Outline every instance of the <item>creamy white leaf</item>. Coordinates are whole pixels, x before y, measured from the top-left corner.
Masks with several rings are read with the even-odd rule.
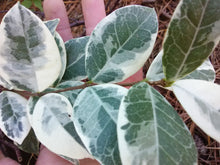
[[[12,140],[18,143],[18,144],[22,144],[24,140],[28,134],[31,128],[30,124],[29,123],[26,108],[27,100],[23,97],[13,92],[8,91],[4,91],[0,93],[0,127],[1,129],[5,134],[7,136]]]
[[[11,8],[4,17],[0,26],[0,34],[1,38],[0,43],[0,72],[2,77],[6,81],[16,89],[32,91],[33,92],[40,92],[52,85],[59,75],[61,68],[61,60],[58,48],[54,39],[52,35],[44,23],[35,15],[28,9],[24,7],[18,3]]]
[[[39,141],[43,144],[50,150],[56,154],[65,156],[71,158],[75,159],[92,158],[88,153],[84,147],[79,144],[76,138],[75,130],[74,125],[69,116],[67,112],[72,110],[72,107],[68,99],[63,96],[59,94],[51,93],[52,94],[47,94],[41,97],[37,102],[34,109],[32,119],[32,126]]]
[[[172,87],[175,95],[194,122],[205,132],[210,136],[220,142],[220,86],[216,84],[209,82],[198,80],[179,80],[173,84]]]

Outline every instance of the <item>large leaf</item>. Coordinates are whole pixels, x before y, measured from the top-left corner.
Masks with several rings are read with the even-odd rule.
[[[124,7],[117,10],[106,17],[98,24],[92,33],[88,42],[86,50],[86,71],[89,79],[96,83],[119,82],[124,80],[130,76],[135,73],[142,67],[152,51],[155,40],[156,39],[158,26],[156,13],[154,9],[142,6],[133,5],[131,6]]]
[[[168,82],[172,82],[188,74],[194,70],[203,63],[203,62],[210,54],[218,43],[220,38],[220,32],[219,28],[220,22],[220,5],[219,0],[182,0],[175,11],[173,17],[169,26],[166,38],[164,45],[164,50],[163,63],[165,75]]]
[[[40,19],[29,10],[24,7],[18,3],[12,7],[4,17],[0,26],[0,32],[1,36],[0,45],[0,72],[2,77],[10,84],[16,89],[26,90],[36,92],[42,91],[48,87],[56,80],[59,75],[61,68],[61,61],[59,51],[55,41],[48,29]]]
[[[3,91],[0,95],[0,127],[3,132],[11,139],[18,143],[18,144],[22,144],[24,140],[28,134],[31,128],[31,127],[28,120],[26,109],[27,100],[23,97],[15,93],[8,91]]]
[[[66,42],[65,45],[67,53],[67,65],[65,73],[63,79],[63,81],[72,80],[76,81],[84,79],[87,77],[85,70],[85,48],[89,38],[87,35],[86,37],[76,38],[77,39],[72,39]]]
[[[72,110],[72,107],[69,101],[63,96],[59,94],[51,94],[53,93],[42,96],[37,102],[34,109],[32,119],[32,126],[39,141],[43,144],[49,149],[55,153],[67,157],[75,159],[82,159],[87,157],[91,157],[81,144],[82,144],[80,139],[77,134],[73,123],[70,119],[69,115],[67,112]]]
[[[88,150],[101,164],[106,165],[120,165],[121,163],[120,157],[119,155],[117,137],[116,128],[118,112],[122,97],[127,93],[127,89],[117,85],[109,84],[99,85],[87,88],[82,91],[78,96],[74,106],[74,114],[72,118],[76,127],[76,130],[81,138],[83,142]]]
[[[177,98],[192,119],[202,130],[215,139],[219,142],[220,142],[220,86],[216,84],[209,82],[198,80],[179,80],[172,85],[173,90]]]
[[[215,78],[215,72],[214,68],[209,59],[208,59],[204,61],[202,65],[197,68],[196,70],[181,79],[196,79],[205,80],[207,81],[214,82]],[[160,51],[159,53],[153,61],[150,66],[147,72],[146,78],[150,81],[158,81],[165,78],[165,76],[163,72],[162,61],[163,51]]]
[[[140,164],[159,165],[188,164],[186,165],[196,164],[197,160],[197,153],[195,145],[193,140],[187,128],[172,106],[168,103],[166,99],[161,95],[153,88],[147,84],[143,82],[136,85],[129,89],[128,94],[124,98],[119,109],[117,130],[119,147],[121,159],[123,164],[128,165]]]

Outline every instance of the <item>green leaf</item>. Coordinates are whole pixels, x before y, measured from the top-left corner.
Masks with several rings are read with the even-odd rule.
[[[194,71],[186,76],[180,79],[196,79],[208,81],[213,82],[215,81],[215,72],[214,68],[209,59],[208,59],[204,61],[201,66],[200,66]],[[150,81],[158,81],[165,78],[165,76],[163,72],[162,61],[163,51],[160,51],[159,53],[153,61],[150,66],[147,72],[146,78]]]
[[[60,73],[61,67],[61,62],[59,50],[53,37],[48,29],[40,19],[29,10],[24,7],[18,3],[12,7],[4,17],[0,26],[1,39],[0,42],[0,72],[2,77],[11,85],[16,89],[32,91],[33,92],[40,92],[49,87],[56,80]]]
[[[219,142],[220,142],[220,100],[219,102],[220,94],[220,86],[216,84],[209,82],[198,80],[179,80],[172,85],[173,90],[175,95],[194,122],[205,132],[210,136]]]
[[[33,0],[35,7],[39,8],[43,13],[43,9],[41,0]]]
[[[72,110],[72,107],[69,101],[63,96],[59,94],[51,93],[52,94],[47,94],[41,97],[37,102],[34,109],[32,119],[32,126],[36,135],[40,142],[46,146],[50,150],[56,154],[75,159],[92,158],[88,153],[80,143],[81,143],[80,139],[77,134],[73,123],[70,119],[68,112]]]
[[[52,20],[44,21],[44,23],[47,27],[53,36],[55,36],[56,30],[57,27],[60,21],[60,19],[54,19]]]
[[[27,100],[23,97],[13,92],[8,91],[4,91],[0,93],[0,127],[3,132],[7,136],[11,139],[21,145],[28,134],[31,128],[31,127],[29,123],[26,110]]]
[[[32,153],[37,154],[39,153],[39,142],[35,135],[34,131],[32,130],[34,129],[31,129],[21,145],[17,144],[16,144],[19,148],[20,149],[28,153]]]
[[[61,37],[58,32],[55,32],[55,34],[54,38],[59,49],[61,60],[62,67],[61,68],[60,73],[57,79],[54,83],[53,86],[57,86],[60,82],[62,79],[62,78],[64,75],[66,69],[67,61],[67,56],[64,42],[62,38]]]
[[[187,128],[184,124],[182,120],[173,108],[163,96],[153,88],[146,83],[143,82],[136,85],[129,89],[128,94],[124,98],[119,109],[117,130],[119,147],[122,164],[130,165],[139,164],[162,165],[185,164],[189,165],[196,164],[197,160],[197,153],[195,145],[193,140]]]
[[[34,110],[34,108],[36,104],[40,97],[36,96],[33,96],[29,98],[27,104],[27,108],[26,106],[27,110],[27,115],[30,123],[32,126],[32,118]]]
[[[105,84],[103,85],[98,85],[84,89],[78,96],[75,103],[74,108],[74,114],[72,118],[76,127],[76,130],[89,152],[102,164],[109,165],[120,165],[121,163],[118,148],[116,128],[118,112],[122,97],[127,93],[127,89],[117,85],[111,84]]]
[[[135,73],[142,67],[149,56],[153,48],[154,43],[157,35],[158,26],[157,17],[156,13],[154,9],[142,6],[134,5],[124,7],[117,10],[106,17],[98,24],[92,33],[88,42],[86,49],[86,71],[89,79],[96,83],[120,82],[124,80],[129,77]]]
[[[32,0],[24,0],[21,4],[27,8],[30,8],[31,7],[33,3]]]
[[[72,39],[66,42],[65,45],[67,53],[67,65],[65,73],[63,79],[63,81],[73,80],[74,81],[78,81],[87,78],[86,72],[85,69],[85,48],[89,38],[87,35],[86,37],[76,38],[77,39]]]
[[[175,11],[172,19],[170,23],[164,44],[164,50],[163,63],[164,71],[166,78],[167,82],[172,82],[176,80],[181,78],[190,73],[203,63],[204,61],[210,54],[218,43],[220,38],[220,32],[219,28],[220,22],[220,4],[218,0],[192,0],[194,1],[186,0],[182,0]]]

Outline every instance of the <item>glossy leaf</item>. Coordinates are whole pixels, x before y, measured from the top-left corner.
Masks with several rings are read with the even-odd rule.
[[[78,81],[87,78],[87,76],[85,70],[85,48],[89,38],[87,35],[86,37],[76,38],[77,39],[72,39],[66,42],[65,45],[67,53],[67,65],[65,73],[63,79],[63,81],[73,80],[74,81]]]
[[[119,109],[117,130],[119,147],[122,164],[130,165],[139,164],[162,165],[185,164],[189,165],[196,164],[197,160],[197,153],[195,145],[193,140],[187,128],[184,124],[182,120],[173,108],[163,96],[153,88],[146,83],[143,82],[136,85],[129,89],[128,94],[124,98]]]
[[[201,66],[200,66],[195,70],[191,73],[181,79],[196,79],[203,80],[207,81],[214,82],[215,78],[215,72],[214,68],[209,59],[205,60]],[[162,61],[163,51],[160,51],[160,52],[153,61],[150,66],[147,72],[146,78],[150,81],[158,81],[165,78],[165,76],[163,72]]]
[[[182,0],[179,4],[175,11],[169,26],[163,49],[164,49],[163,63],[165,76],[168,82],[172,82],[183,77],[191,72],[201,65],[204,61],[211,53],[215,47],[218,43],[220,38],[220,32],[219,28],[220,22],[220,4],[218,0],[192,0],[194,1],[186,0]]]
[[[198,80],[179,80],[172,85],[173,90],[175,95],[194,122],[205,132],[219,142],[220,142],[220,90],[220,86],[216,84],[209,82]]]
[[[8,91],[4,91],[0,93],[0,127],[4,134],[14,141],[19,144],[22,144],[24,140],[28,134],[31,128],[31,127],[28,120],[26,109],[27,100],[23,97],[15,93]]]
[[[21,145],[17,144],[16,144],[19,148],[20,149],[28,153],[40,154],[39,153],[39,142],[35,135],[34,131],[32,130],[34,129],[31,129]]]
[[[86,49],[86,71],[89,79],[96,83],[120,82],[124,80],[138,71],[142,67],[152,51],[153,47],[157,34],[158,25],[156,12],[151,8],[135,5],[124,7],[117,10],[106,17],[99,23],[93,31],[88,42]]]
[[[47,88],[56,80],[59,75],[61,68],[61,61],[59,51],[55,41],[52,36],[48,29],[40,19],[28,9],[24,7],[18,3],[12,7],[4,17],[0,26],[0,32],[1,36],[0,45],[0,68],[1,76],[11,85],[16,89],[32,91],[33,92],[40,92]]]
[[[52,20],[44,21],[44,23],[47,27],[53,36],[55,36],[56,30],[57,27],[60,21],[60,19],[54,19]]]
[[[88,150],[101,164],[106,165],[120,165],[121,163],[119,155],[117,139],[116,127],[117,121],[118,111],[122,97],[127,93],[127,89],[117,85],[109,84],[103,85],[98,85],[84,89],[78,96],[75,103],[74,108],[74,114],[72,118],[76,127],[76,130]]]
[[[52,94],[47,94],[40,98],[37,102],[35,106],[32,118],[32,126],[39,141],[56,154],[65,156],[70,158],[77,159],[82,159],[88,157],[92,158],[80,143],[80,139],[76,133],[73,122],[71,121],[69,116],[67,112],[73,109],[69,101],[63,96],[59,94],[51,93]]]
[[[64,42],[62,38],[61,37],[58,32],[55,32],[55,34],[54,38],[59,49],[61,60],[61,68],[60,73],[57,79],[54,83],[53,86],[57,86],[61,81],[64,75],[66,69],[67,61],[67,56]]]

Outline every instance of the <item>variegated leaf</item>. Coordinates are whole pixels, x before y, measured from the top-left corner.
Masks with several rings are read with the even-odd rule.
[[[36,135],[40,142],[53,152],[59,155],[63,155],[63,156],[75,159],[91,158],[91,157],[86,150],[80,143],[80,139],[76,133],[74,125],[69,116],[67,112],[72,110],[72,107],[69,101],[63,96],[59,94],[51,93],[52,94],[47,94],[41,97],[37,102],[34,109],[32,119],[32,126]]]
[[[60,19],[54,19],[52,20],[44,21],[44,23],[47,27],[53,36],[55,36],[56,30],[57,27],[60,21]]]
[[[128,94],[124,98],[119,109],[117,130],[119,147],[122,164],[128,165],[132,165],[136,164],[141,165],[169,165],[186,164],[188,165],[197,164],[197,153],[195,145],[193,140],[187,128],[182,120],[178,115],[174,109],[162,95],[149,85],[143,82],[136,85],[129,89]]]
[[[179,4],[174,13],[168,29],[163,49],[164,49],[163,63],[165,76],[168,82],[172,82],[183,77],[191,72],[201,65],[204,61],[210,54],[218,43],[220,38],[220,4],[218,0],[182,0]]]
[[[62,38],[61,37],[58,32],[55,32],[55,34],[54,38],[59,49],[61,60],[61,68],[60,73],[57,79],[54,83],[53,86],[57,86],[59,84],[63,77],[66,69],[67,61],[67,56],[64,42]],[[55,65],[54,67],[56,67]]]
[[[205,132],[219,142],[220,142],[220,86],[216,84],[209,82],[198,80],[180,80],[175,82],[172,86],[175,95],[194,122]]]
[[[27,102],[27,100],[23,97],[13,92],[7,91],[3,91],[0,95],[0,127],[3,132],[11,139],[15,141],[17,143],[21,145],[28,134],[31,128],[31,127],[28,120],[26,108]]]
[[[12,7],[4,17],[0,26],[0,32],[1,36],[0,45],[0,72],[2,77],[11,85],[16,89],[32,91],[33,92],[40,92],[49,87],[56,80],[59,75],[61,68],[61,61],[59,51],[55,41],[48,29],[40,19],[29,10],[24,7],[18,3]]]
[[[74,114],[72,118],[76,127],[76,130],[88,150],[101,164],[108,165],[120,165],[121,163],[118,148],[117,135],[116,130],[118,111],[121,101],[122,97],[127,93],[127,89],[117,85],[111,84],[107,84],[103,85],[98,85],[84,89],[78,96],[74,105]]]
[[[153,47],[157,34],[158,25],[156,12],[151,8],[135,5],[124,7],[117,10],[106,17],[98,24],[92,33],[88,42],[86,49],[86,71],[89,79],[96,83],[120,82],[124,80],[129,77],[135,73],[142,67],[152,51]]]
[[[205,60],[201,66],[200,66],[195,70],[191,73],[181,79],[196,79],[208,81],[213,82],[215,81],[215,72],[214,68],[209,59]],[[158,81],[165,78],[163,71],[162,63],[162,59],[163,53],[161,50],[160,52],[156,57],[151,64],[149,69],[148,69],[146,77],[149,81]]]
[[[74,81],[78,81],[86,78],[87,76],[85,70],[85,48],[89,38],[87,35],[86,37],[76,38],[77,39],[72,39],[66,42],[65,45],[67,53],[67,65],[63,79],[63,81],[73,80]]]

